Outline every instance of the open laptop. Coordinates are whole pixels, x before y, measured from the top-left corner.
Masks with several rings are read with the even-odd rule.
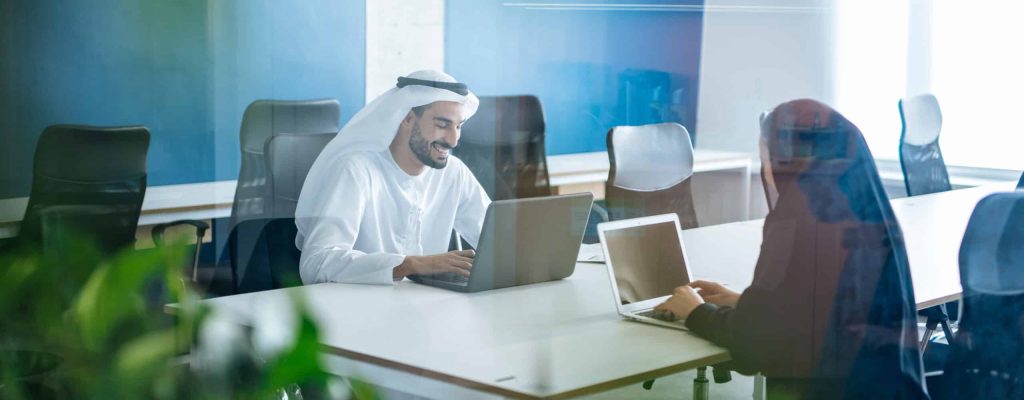
[[[597,227],[618,313],[626,319],[679,329],[686,329],[683,321],[672,321],[654,311],[654,307],[664,302],[673,292],[676,287],[688,284],[692,280],[681,238],[680,225],[677,214],[668,214],[602,223]]]
[[[593,201],[593,195],[589,193],[495,201],[487,209],[482,232],[469,278],[453,273],[427,275],[410,275],[410,279],[422,284],[463,292],[474,292],[557,280],[570,276],[573,272]]]

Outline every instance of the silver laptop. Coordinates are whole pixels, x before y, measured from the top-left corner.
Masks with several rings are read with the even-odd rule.
[[[672,321],[654,311],[654,307],[664,302],[673,292],[676,287],[685,285],[692,281],[680,232],[680,224],[676,213],[602,223],[597,226],[618,313],[628,319],[678,329],[686,329],[683,320]]]
[[[475,292],[558,280],[572,275],[593,202],[593,195],[589,193],[494,201],[487,209],[482,231],[469,278],[452,273],[428,275],[410,275],[409,278],[418,283],[461,292]]]

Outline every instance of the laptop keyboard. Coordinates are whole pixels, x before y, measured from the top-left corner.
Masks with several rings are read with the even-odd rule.
[[[452,284],[459,285],[463,286],[468,285],[469,277],[461,275],[456,273],[447,272],[429,276],[434,280],[447,282]]]
[[[636,315],[660,320],[668,322],[676,322],[675,315],[669,312],[663,312],[652,309],[650,310],[641,312],[637,312]]]

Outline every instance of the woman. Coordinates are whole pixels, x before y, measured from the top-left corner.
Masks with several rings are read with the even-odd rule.
[[[928,398],[922,386],[920,358],[916,345],[915,305],[902,235],[863,137],[853,124],[824,104],[811,100],[799,100],[780,105],[762,120],[762,154],[768,156],[763,172],[774,187],[766,193],[778,197],[765,221],[762,247],[752,284],[741,295],[713,282],[698,281],[680,289],[657,309],[685,319],[690,330],[730,350],[732,358],[731,367],[742,373],[762,372],[767,378],[768,398]]]

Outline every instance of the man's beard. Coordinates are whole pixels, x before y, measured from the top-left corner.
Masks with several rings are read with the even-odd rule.
[[[449,148],[445,142],[441,141],[436,141],[432,143],[428,143],[423,137],[418,122],[413,124],[411,135],[409,142],[410,149],[423,164],[434,169],[440,169],[445,168],[448,160],[445,158],[441,161],[437,161],[431,157],[431,150],[432,144],[437,144],[442,147]]]

